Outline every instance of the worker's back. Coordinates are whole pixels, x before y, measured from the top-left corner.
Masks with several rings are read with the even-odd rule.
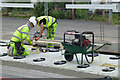
[[[43,24],[44,28],[47,28],[53,24],[51,23],[54,23],[56,19],[54,17],[48,16],[41,16],[37,18],[38,22],[38,26],[40,27],[40,24],[39,24],[41,20],[45,19],[46,21],[44,25]]]
[[[20,27],[16,30],[12,36],[11,40],[17,42],[23,42],[27,37],[29,32],[29,28],[27,24],[25,25],[24,25]]]

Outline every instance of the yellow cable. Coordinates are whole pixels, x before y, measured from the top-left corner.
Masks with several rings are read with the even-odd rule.
[[[55,58],[60,57],[61,58],[61,56],[55,56],[57,57],[53,57],[50,61],[50,62]],[[62,59],[60,59],[60,60],[61,60]]]
[[[108,66],[108,67],[111,67],[114,66],[114,67],[119,67],[117,65],[111,65],[106,63],[105,64],[101,64],[101,55],[99,55],[100,56],[100,64],[98,64],[95,62],[95,60],[94,60],[94,54],[96,54],[93,52],[93,55],[92,56],[93,56],[93,61],[91,63],[88,64],[92,64],[94,62],[97,65],[102,67],[105,66],[105,67]],[[62,60],[62,54],[63,54],[63,51],[61,50],[61,56],[54,57],[51,59],[51,62],[54,58],[60,57],[60,62]],[[63,67],[58,67],[58,66],[56,68],[62,68],[62,69],[73,69],[77,67],[72,67],[72,68],[63,68]],[[96,51],[98,54],[101,54],[98,52],[98,50],[93,50]],[[72,62],[69,62],[69,63],[72,63]],[[75,63],[73,63],[74,65]],[[68,61],[67,61],[68,62]],[[55,66],[54,67],[55,67]]]
[[[94,59],[94,62],[95,64],[99,66],[101,66],[101,54],[100,56],[100,64],[97,64],[95,61]],[[99,55],[100,53],[96,50],[93,51],[97,51]]]
[[[107,63],[101,64],[101,54],[100,56],[100,64],[98,64],[94,61],[95,64],[102,67],[119,67],[116,65],[109,64]],[[97,51],[99,55],[100,53],[96,50],[93,51]]]

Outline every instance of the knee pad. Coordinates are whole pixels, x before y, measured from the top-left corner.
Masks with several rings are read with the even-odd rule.
[[[13,56],[14,47],[10,46],[7,52],[7,53],[9,56]]]
[[[7,48],[8,50],[7,49],[7,53],[9,56],[13,56],[14,54],[13,55],[15,44],[16,43],[10,42]]]

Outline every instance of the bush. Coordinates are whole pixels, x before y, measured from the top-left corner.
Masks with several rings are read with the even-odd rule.
[[[35,6],[35,7],[33,11],[33,15],[37,17],[45,15],[44,14],[44,3],[42,2],[38,2]]]
[[[77,13],[76,18],[87,20],[89,19],[88,10],[87,10],[79,9],[81,10],[76,10],[76,15]]]
[[[64,10],[65,19],[72,19],[72,14],[71,10],[66,10],[65,12]]]
[[[71,10],[66,10],[60,6],[61,7],[56,6],[58,7],[54,6],[54,8],[53,8],[49,11],[49,15],[54,17],[58,19],[71,19],[71,14],[72,16]]]
[[[53,10],[49,13],[51,13],[50,16],[52,16],[58,19],[63,19],[64,17],[64,12],[60,9],[56,9],[54,10]]]

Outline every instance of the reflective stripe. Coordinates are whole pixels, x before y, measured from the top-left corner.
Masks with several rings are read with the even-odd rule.
[[[22,42],[22,38],[21,40],[19,37],[12,35],[12,37],[14,37],[18,39]]]
[[[48,20],[46,25],[46,29],[47,28],[49,21],[49,17],[47,15]]]
[[[37,20],[40,22],[41,19],[44,18],[42,19],[47,18],[48,20],[46,25],[46,29],[47,27],[49,22],[49,16],[44,16],[46,17],[41,17]],[[37,24],[41,25],[39,23]],[[53,22],[53,21],[52,20],[52,22]],[[51,22],[51,24],[52,24],[52,23]],[[44,23],[44,25],[45,25],[45,24]]]
[[[21,33],[22,35],[21,31],[17,29],[17,31]]]
[[[26,36],[24,40],[27,38]]]
[[[38,22],[41,18],[41,17],[38,19]]]
[[[40,19],[43,18],[43,19],[48,17],[49,16],[45,17],[40,17],[38,20],[38,21],[42,20]],[[38,24],[40,25],[39,22]]]
[[[24,52],[28,51],[29,50],[25,50]]]
[[[27,26],[26,25],[22,26],[22,28],[20,30],[20,31],[25,27]]]
[[[23,32],[21,33],[28,34],[27,32]]]
[[[17,31],[21,33],[22,35],[22,33],[27,34],[29,33],[25,32],[21,32],[21,31],[17,29]]]
[[[52,19],[51,26],[53,23],[53,16]]]
[[[31,30],[31,26],[27,23],[27,25],[29,28],[29,30]]]

